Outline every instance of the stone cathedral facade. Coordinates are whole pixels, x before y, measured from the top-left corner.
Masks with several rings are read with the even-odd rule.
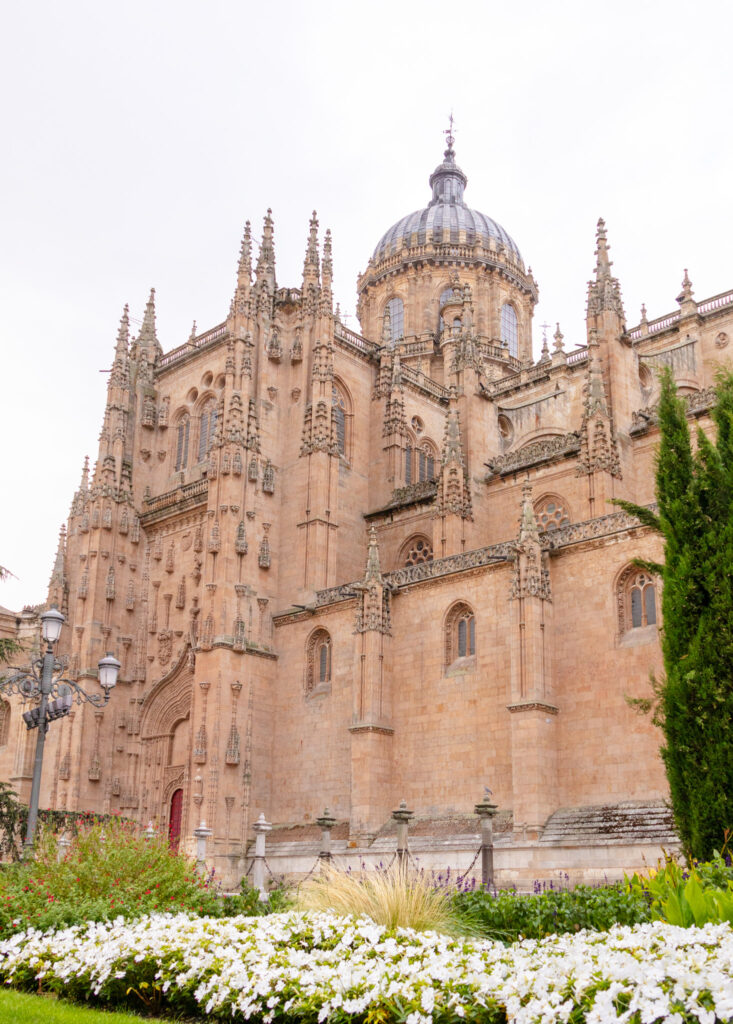
[[[505,867],[566,864],[604,834],[597,810],[634,866],[633,849],[668,836],[659,734],[625,699],[648,694],[648,672],[660,670],[658,581],[633,566],[635,556],[660,557],[660,542],[609,501],[652,502],[659,366],[671,366],[692,417],[709,426],[715,367],[729,360],[733,291],[698,303],[686,272],[675,311],[629,328],[603,222],[599,220],[584,343],[567,352],[559,326],[534,363],[531,342],[538,285],[506,230],[464,202],[466,183],[450,143],[431,177],[428,206],[400,220],[382,237],[358,280],[359,334],[344,325],[333,302],[331,236],[312,218],[300,286],[283,288],[277,280],[273,221],[268,210],[256,257],[246,224],[230,310],[223,322],[164,353],[158,340],[152,292],[137,337],[131,337],[126,306],[118,330],[97,459],[84,469],[59,546],[48,595],[67,616],[60,646],[70,676],[95,689],[97,660],[109,650],[122,662],[120,682],[103,712],[84,706],[50,728],[41,805],[121,813],[166,830],[185,846],[202,818],[211,828],[210,859],[227,880],[241,876],[254,821],[262,811],[293,842],[313,835],[313,821],[328,804],[345,850],[368,851],[403,797],[416,816],[426,850],[472,809],[487,783],[500,810]],[[0,772],[26,793],[36,734],[26,734],[15,708],[3,703]]]

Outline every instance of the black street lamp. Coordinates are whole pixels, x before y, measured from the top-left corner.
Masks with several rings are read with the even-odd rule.
[[[80,705],[85,701],[97,708],[103,707],[108,703],[111,689],[116,685],[120,662],[109,653],[98,662],[99,681],[105,695],[87,693],[74,681],[61,678],[64,667],[55,657],[52,646],[58,641],[65,618],[54,605],[41,615],[42,635],[47,644],[45,655],[32,663],[30,673],[19,670],[0,682],[0,692],[9,695],[16,693],[25,699],[39,702],[22,715],[28,729],[38,728],[27,828],[24,844],[24,857],[32,850],[37,822],[45,738],[50,722],[69,714],[74,702]]]

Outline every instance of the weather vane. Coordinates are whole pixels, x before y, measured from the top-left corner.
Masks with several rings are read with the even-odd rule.
[[[453,148],[454,138],[454,119],[452,110],[449,117],[449,128],[443,132],[446,136],[447,145],[449,150]]]

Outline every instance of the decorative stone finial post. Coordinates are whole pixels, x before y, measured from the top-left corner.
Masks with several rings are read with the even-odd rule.
[[[406,866],[408,855],[408,826],[414,812],[408,809],[404,798],[397,809],[392,812],[392,818],[397,822],[397,858],[400,866]]]
[[[62,833],[57,842],[57,859],[59,863],[65,859],[71,844],[71,840],[66,832]]]
[[[272,829],[271,823],[267,822],[262,812],[253,826],[256,838],[253,872],[253,885],[259,892],[259,899],[267,902],[268,896],[265,886],[265,869],[266,833]]]
[[[491,790],[485,786],[483,800],[475,805],[474,809],[481,821],[481,852],[482,874],[482,885],[487,886],[492,885],[494,881],[493,848],[493,818],[497,813],[498,809],[497,805],[490,802]]]
[[[205,863],[206,857],[206,839],[212,835],[212,830],[206,826],[205,822],[203,818],[198,828],[194,830],[193,834],[197,841],[196,860],[196,866],[199,873],[204,874],[206,867]]]
[[[145,839],[150,842],[155,836],[155,829],[152,820],[149,820],[148,824],[144,832]]]
[[[316,824],[321,828],[321,848],[319,854],[319,858],[326,864],[330,863],[332,858],[331,849],[331,829],[335,823],[336,819],[332,816],[328,807],[325,807],[321,816],[316,819]]]

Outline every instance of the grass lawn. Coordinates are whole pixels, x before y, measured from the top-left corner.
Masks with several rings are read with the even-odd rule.
[[[0,988],[0,1024],[144,1024],[155,1024],[156,1019],[149,1017],[143,1018],[127,1012],[111,1012],[98,1010],[58,1000],[50,997],[33,995]]]

